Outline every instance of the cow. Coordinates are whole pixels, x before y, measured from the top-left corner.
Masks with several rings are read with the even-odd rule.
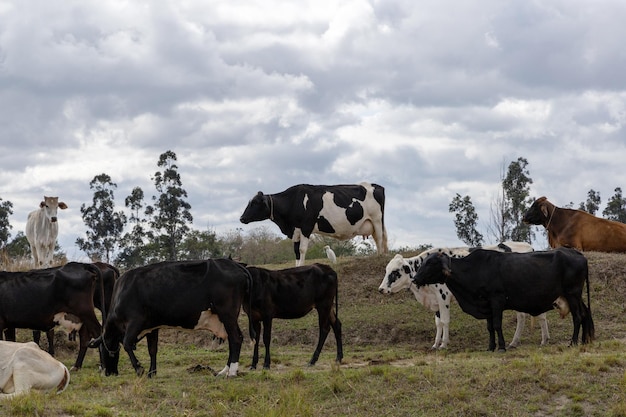
[[[414,257],[405,258],[398,254],[388,263],[384,277],[379,287],[379,292],[386,294],[396,293],[405,289],[410,289],[418,302],[435,313],[436,336],[432,349],[443,349],[448,346],[449,340],[450,305],[455,298],[445,284],[437,284],[425,286],[418,288],[412,284],[411,279],[427,256],[433,253],[443,253],[455,258],[466,256],[477,248],[463,247],[455,247],[451,248],[435,248],[427,250]],[[532,246],[524,242],[508,241],[497,245],[485,246],[484,249],[502,252],[533,252]],[[521,344],[521,338],[527,314],[525,313],[517,312],[517,324],[515,333],[509,347],[514,348]],[[545,312],[538,316],[542,334],[541,345],[547,345],[549,338],[549,331]]]
[[[25,229],[25,234],[30,246],[35,268],[44,268],[52,265],[54,251],[58,234],[58,230],[57,213],[58,209],[66,209],[69,207],[63,202],[59,202],[57,197],[52,197],[44,196],[44,200],[40,204],[40,208],[29,213]]]
[[[79,351],[73,370],[81,369],[89,341],[101,333],[101,326],[95,314],[93,300],[96,284],[100,279],[100,269],[91,264],[71,262],[60,267],[44,269],[38,269],[22,272],[12,272],[0,271],[0,333],[7,329],[13,329],[5,334],[9,340],[15,341],[15,328],[25,328],[47,332],[60,324],[69,331],[77,330],[80,338]]]
[[[570,248],[558,248],[554,250],[523,253],[504,253],[481,249],[475,250],[465,257],[453,258],[443,253],[433,253],[426,258],[413,278],[413,282],[419,287],[430,284],[445,283],[454,295],[463,311],[479,319],[486,319],[489,336],[489,350],[494,352],[496,345],[495,336],[497,332],[499,351],[506,351],[505,343],[502,331],[502,318],[503,310],[516,310],[536,316],[555,307],[563,308],[564,302],[572,315],[574,329],[571,340],[571,345],[576,345],[581,327],[583,344],[593,341],[595,331],[590,306],[590,296],[587,259],[581,252]],[[585,283],[587,287],[587,300],[589,307],[583,302],[582,293]]]
[[[273,318],[284,319],[294,319],[303,317],[315,308],[318,314],[319,334],[318,343],[308,366],[313,366],[317,361],[329,332],[332,327],[335,336],[337,348],[336,362],[341,363],[343,355],[341,328],[341,323],[337,316],[338,308],[338,283],[337,274],[330,266],[316,263],[312,265],[278,270],[271,270],[252,266],[248,266],[253,281],[251,296],[242,306],[248,314],[256,336],[251,369],[256,369],[259,357],[259,339],[261,328],[263,322],[263,341],[265,348],[264,369],[270,369],[270,349],[272,322]]]
[[[158,346],[158,333],[161,328],[179,328],[193,330],[199,329],[208,330],[221,339],[227,339],[229,344],[229,354],[227,365],[218,375],[236,376],[243,336],[238,324],[238,317],[245,294],[251,289],[251,275],[243,265],[228,259],[210,259],[198,261],[169,261],[146,265],[125,272],[115,283],[110,309],[100,337],[90,342],[91,347],[104,346],[102,358],[106,375],[118,375],[120,342],[126,352],[137,375],[145,373],[134,352],[137,342],[146,336],[150,361],[148,377],[154,377],[157,371],[156,358]],[[250,331],[253,338],[251,325]]]
[[[359,235],[366,236],[372,235],[376,244],[378,253],[387,253],[387,235],[384,223],[384,207],[385,199],[384,188],[380,185],[363,182],[355,185],[314,185],[302,184],[293,186],[284,191],[274,194],[264,194],[260,191],[251,199],[240,218],[242,224],[269,219],[279,227],[281,232],[293,240],[297,266],[303,266],[311,234],[317,233],[341,240],[347,240]]]
[[[109,264],[102,262],[96,262],[92,264],[99,268],[101,273],[99,277],[99,281],[95,284],[94,296],[93,297],[94,307],[101,312],[103,323],[106,318],[106,313],[110,304],[114,283],[120,275],[119,269]],[[47,352],[53,356],[55,355],[54,340],[55,329],[53,328],[46,332],[48,347]],[[9,328],[5,329],[5,340],[16,340],[15,328]],[[70,324],[64,327],[70,330],[69,337],[70,340],[75,340],[77,332],[73,325]],[[37,330],[33,330],[33,338],[34,342],[39,345],[41,332]],[[52,267],[50,270],[55,270],[62,267]],[[67,315],[68,320],[72,320],[71,315]]]
[[[524,216],[523,221],[527,224],[544,226],[548,234],[548,243],[551,248],[564,247],[569,247],[584,251],[613,252],[626,252],[626,224],[620,222],[599,218],[584,211],[557,207],[542,196],[534,202]]]
[[[54,391],[58,394],[65,390],[69,384],[70,374],[66,366],[41,349],[33,342],[21,343],[6,341],[0,341],[0,399],[12,398],[27,393],[32,389],[44,391]]]

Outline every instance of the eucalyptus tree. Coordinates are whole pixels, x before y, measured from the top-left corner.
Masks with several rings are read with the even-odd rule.
[[[156,172],[152,178],[157,192],[152,198],[154,204],[146,207],[145,213],[150,219],[149,223],[156,248],[161,252],[161,257],[166,260],[179,260],[180,245],[185,239],[190,230],[189,224],[193,222],[193,218],[190,212],[191,206],[186,200],[188,196],[186,190],[183,189],[178,167],[175,163],[178,159],[173,151],[169,150],[160,155],[157,165],[161,170]]]
[[[114,191],[118,186],[111,179],[109,175],[103,173],[94,177],[90,183],[90,189],[94,190],[92,204],[89,206],[82,204],[80,209],[83,220],[88,229],[85,238],[77,238],[76,243],[80,249],[84,251],[89,256],[92,261],[101,260],[109,262],[116,249],[119,245],[120,237],[127,222],[125,214],[121,211],[115,212]]]

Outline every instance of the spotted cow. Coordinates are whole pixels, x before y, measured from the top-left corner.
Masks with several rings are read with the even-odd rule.
[[[432,253],[444,253],[454,258],[460,258],[469,254],[473,248],[465,247],[455,247],[453,248],[436,248],[425,251],[417,256],[410,258],[405,258],[398,254],[388,263],[384,277],[379,287],[379,292],[386,294],[396,293],[405,289],[410,289],[418,302],[435,313],[436,335],[432,349],[447,348],[449,341],[450,304],[455,298],[445,284],[438,284],[423,286],[419,288],[412,284],[411,277],[415,274],[426,257]],[[502,252],[533,252],[532,246],[523,242],[513,242],[509,241],[498,245],[484,247],[487,249]],[[523,313],[517,313],[517,325],[514,337],[509,346],[516,347],[521,344],[521,335],[523,331],[527,314]],[[549,339],[549,331],[545,313],[538,316],[542,333],[541,345],[547,344]]]
[[[275,194],[264,194],[260,191],[250,200],[240,219],[243,224],[270,219],[279,227],[281,232],[293,240],[297,266],[303,265],[311,234],[317,233],[341,240],[347,240],[357,236],[373,236],[379,254],[388,252],[386,230],[384,224],[384,211],[385,195],[383,186],[363,182],[355,185],[314,185],[302,184],[293,186],[282,192]]]

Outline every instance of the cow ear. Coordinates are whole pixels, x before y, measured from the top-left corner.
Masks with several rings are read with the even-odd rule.
[[[41,201],[40,204],[40,208],[44,208],[46,205],[45,201]]]
[[[540,207],[541,211],[546,218],[548,217],[548,211],[546,205],[541,205]]]
[[[66,209],[69,207],[63,202],[59,202],[58,205],[59,208],[62,209]]]

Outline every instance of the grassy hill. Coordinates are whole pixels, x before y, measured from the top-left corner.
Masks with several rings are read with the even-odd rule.
[[[586,253],[590,268],[591,306],[596,328],[596,341],[587,346],[567,347],[572,329],[571,316],[561,319],[556,311],[547,313],[551,336],[549,346],[540,347],[540,328],[527,325],[521,347],[502,354],[486,352],[488,339],[485,322],[468,317],[453,303],[449,348],[443,351],[430,351],[435,331],[433,314],[417,303],[410,291],[384,296],[377,291],[390,255],[342,259],[334,266],[340,276],[339,316],[343,324],[345,362],[340,366],[334,365],[335,341],[331,331],[317,366],[306,367],[314,348],[318,334],[316,312],[298,320],[275,320],[272,341],[272,370],[248,371],[252,349],[247,336],[247,321],[243,315],[239,321],[246,337],[240,363],[240,376],[233,379],[216,379],[212,373],[225,365],[228,350],[225,345],[216,346],[210,335],[203,332],[161,331],[157,377],[151,380],[136,377],[125,354],[120,362],[120,376],[107,378],[97,373],[97,352],[88,352],[84,370],[74,374],[68,390],[60,395],[32,393],[25,397],[0,403],[0,414],[22,416],[144,416],[313,416],[324,415],[395,416],[416,415],[441,416],[626,416],[626,323],[624,319],[626,295],[626,254]],[[66,364],[73,363],[76,347],[59,338],[62,350],[60,358]],[[515,313],[506,311],[504,327],[507,343],[511,340],[515,327]],[[149,361],[144,341],[138,343],[137,354],[145,366]],[[30,333],[20,332],[21,340],[29,340]],[[291,264],[266,266],[272,268],[288,268]]]

